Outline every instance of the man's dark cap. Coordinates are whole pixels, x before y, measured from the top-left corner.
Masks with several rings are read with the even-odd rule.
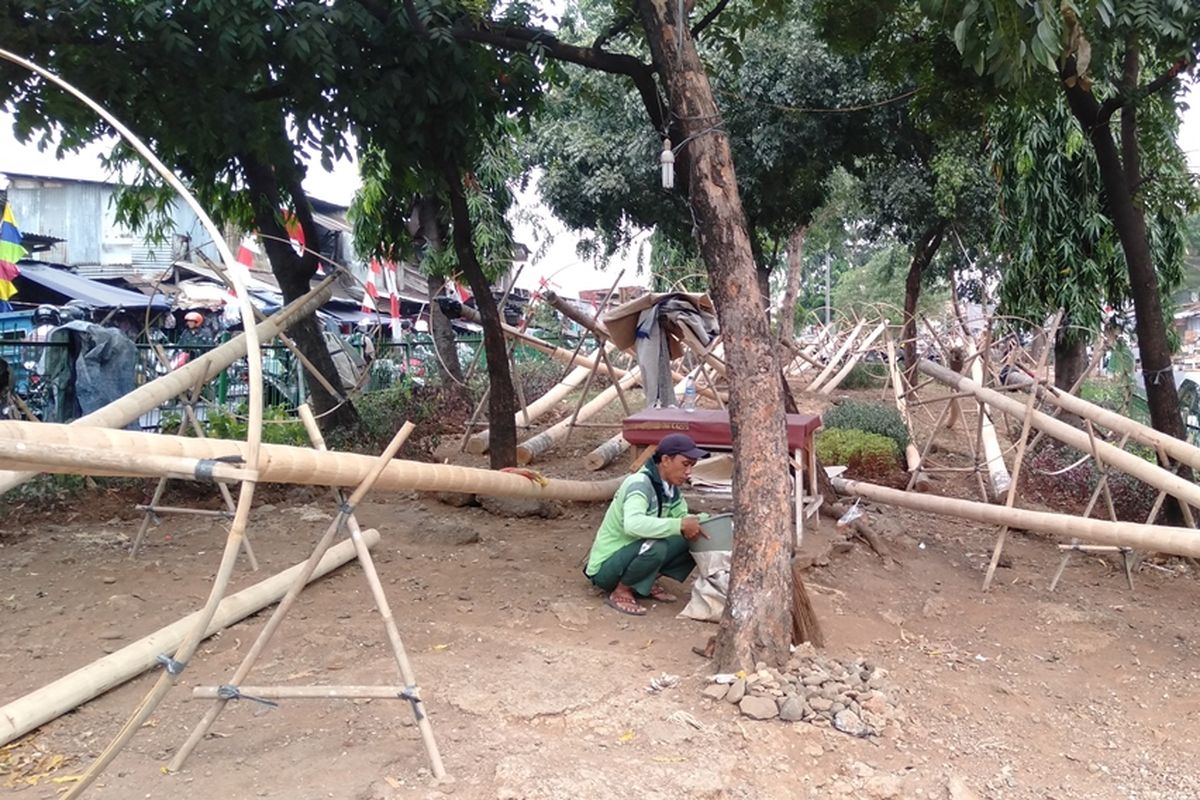
[[[697,446],[693,439],[682,433],[668,434],[659,442],[656,452],[662,456],[677,455],[684,455],[694,460],[706,459],[710,454]]]

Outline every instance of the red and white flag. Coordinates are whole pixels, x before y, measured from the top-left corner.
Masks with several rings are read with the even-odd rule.
[[[378,314],[379,287],[381,266],[377,259],[372,259],[370,263],[370,270],[368,278],[364,286],[364,293],[362,301],[362,309],[363,313],[369,313]]]
[[[385,262],[383,274],[389,298],[389,308],[391,319],[392,338],[393,342],[401,341],[400,303],[399,298],[397,266],[393,261]]]

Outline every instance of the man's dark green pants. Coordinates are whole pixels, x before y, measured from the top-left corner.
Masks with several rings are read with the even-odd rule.
[[[679,534],[662,539],[645,539],[633,542],[619,549],[604,562],[595,575],[589,577],[593,584],[610,592],[620,583],[630,587],[638,596],[648,597],[659,574],[683,582],[691,572],[695,563],[689,550],[687,541]]]

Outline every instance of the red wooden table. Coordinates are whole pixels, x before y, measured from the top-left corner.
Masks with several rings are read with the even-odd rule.
[[[685,433],[701,447],[708,449],[729,450],[732,446],[732,433],[728,410],[697,409],[689,412],[677,407],[643,410],[624,419],[622,425],[623,437],[633,445],[644,446],[655,445],[665,436],[672,433]],[[794,455],[791,464],[796,474],[794,489],[796,512],[797,544],[803,535],[803,519],[819,509],[821,499],[817,490],[815,453],[813,446],[813,436],[822,423],[819,415],[787,414],[786,419],[788,448]],[[813,501],[809,507],[804,505],[804,469],[808,470],[808,487]]]

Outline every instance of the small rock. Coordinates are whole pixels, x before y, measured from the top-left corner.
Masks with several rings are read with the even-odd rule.
[[[475,506],[479,504],[474,494],[455,492],[437,492],[433,494],[435,499],[439,502],[450,506],[459,508],[469,506]]]
[[[790,722],[803,720],[807,713],[812,713],[803,700],[794,696],[785,699],[779,706],[779,715],[781,720]]]
[[[551,519],[560,517],[564,514],[562,505],[556,501],[546,501],[533,498],[509,497],[477,496],[478,503],[487,511],[497,516],[523,518],[528,517],[538,517],[546,519]]]
[[[805,746],[804,751],[806,755],[814,758],[818,758],[823,755],[824,751],[820,744],[814,742]]]
[[[725,698],[729,690],[730,686],[719,684],[713,684],[706,687],[701,694],[714,700],[721,700]]]
[[[819,713],[825,713],[829,712],[832,706],[832,701],[820,695],[816,695],[808,698],[808,703],[812,710]]]
[[[762,720],[771,719],[777,716],[779,712],[777,704],[773,699],[763,697],[749,696],[743,698],[739,704],[739,708],[742,714],[752,718]]]
[[[956,775],[950,777],[948,781],[947,788],[949,800],[980,800],[979,796],[976,792],[969,788],[962,777]]]
[[[739,678],[733,682],[725,696],[725,700],[733,704],[739,704],[746,695],[746,681]]]
[[[116,583],[117,579],[111,576],[106,576],[102,578],[102,583],[110,585]]]
[[[851,711],[844,710],[834,715],[833,726],[838,730],[853,736],[866,736],[869,731],[858,716]]]

